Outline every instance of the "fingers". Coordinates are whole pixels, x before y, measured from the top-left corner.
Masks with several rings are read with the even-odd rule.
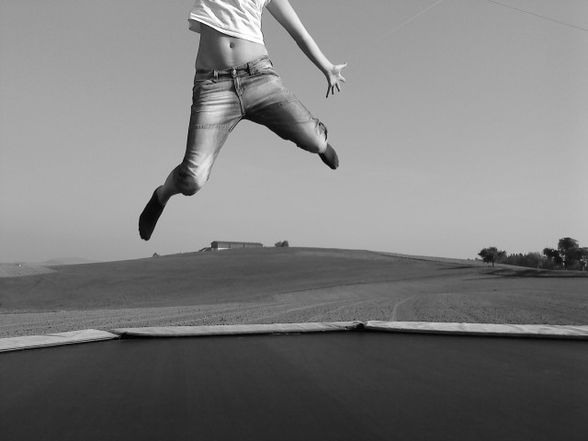
[[[347,67],[348,63],[337,65],[331,71],[328,77],[329,84],[326,93],[326,99],[331,95],[335,95],[335,88],[338,92],[342,92],[341,91],[340,83],[345,83],[346,79],[341,74],[341,70],[346,67]]]
[[[333,95],[335,94],[335,89],[339,92],[341,92],[341,89],[338,82],[334,82],[333,84],[329,84],[328,88],[327,89],[326,98],[328,98],[330,94]]]

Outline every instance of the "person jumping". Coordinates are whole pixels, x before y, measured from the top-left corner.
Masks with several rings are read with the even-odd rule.
[[[281,137],[294,143],[302,149],[318,155],[327,166],[334,170],[339,166],[338,156],[327,140],[327,127],[310,113],[292,92],[285,88],[268,55],[261,28],[261,19],[264,8],[284,27],[305,54],[326,77],[328,83],[326,98],[340,90],[340,82],[346,82],[340,71],[348,65],[331,63],[305,28],[288,0],[197,0],[189,16],[189,29],[201,35],[195,65],[196,70],[194,82],[186,151],[182,163],[172,170],[163,185],[156,188],[139,218],[139,232],[142,239],[149,240],[168,200],[175,194],[193,195],[201,189],[208,179],[213,164],[228,136],[241,119],[245,119],[264,125]]]

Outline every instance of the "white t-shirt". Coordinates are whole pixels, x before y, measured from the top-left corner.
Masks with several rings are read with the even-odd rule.
[[[271,0],[196,0],[195,4],[190,14],[188,21],[190,30],[196,32],[200,32],[200,23],[203,23],[225,34],[257,43],[264,44],[263,36],[261,28],[261,20],[263,9]]]

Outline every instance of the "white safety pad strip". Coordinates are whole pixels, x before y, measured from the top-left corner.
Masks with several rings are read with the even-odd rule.
[[[3,338],[0,339],[0,352],[56,346],[97,341],[107,340],[119,338],[119,336],[105,331],[89,329],[43,335],[26,336]]]
[[[357,320],[356,322],[326,322],[304,323],[262,324],[228,325],[196,326],[144,327],[146,328],[121,328],[112,330],[111,332],[122,336],[159,337],[202,336],[238,335],[255,334],[298,333],[341,331],[345,331],[355,329],[363,324]]]
[[[560,325],[516,324],[500,324],[466,323],[424,322],[405,322],[395,321],[391,322],[379,321],[368,321],[364,327],[369,330],[398,332],[429,333],[446,334],[464,334],[496,336],[529,337],[564,338],[569,338],[588,339],[588,326]]]

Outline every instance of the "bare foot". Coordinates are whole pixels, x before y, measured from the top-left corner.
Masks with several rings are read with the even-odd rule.
[[[154,192],[151,198],[145,207],[139,218],[139,229],[140,237],[146,241],[150,239],[157,222],[164,209],[164,205],[158,200],[157,191],[160,187],[158,187]]]
[[[332,169],[334,170],[339,166],[339,162],[338,157],[336,152],[330,144],[327,144],[327,148],[324,152],[319,154],[320,157],[323,162]]]

